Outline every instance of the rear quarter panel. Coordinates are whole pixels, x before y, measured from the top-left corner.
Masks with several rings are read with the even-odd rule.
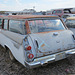
[[[24,55],[24,51],[22,42],[23,38],[24,37],[19,35],[18,37],[16,34],[15,34],[11,32],[2,30],[0,28],[0,43],[3,47],[7,46],[9,48],[13,55],[16,59],[17,60],[24,65],[24,59],[25,61]],[[11,36],[12,34],[13,36]],[[14,36],[14,38],[12,37]],[[15,35],[13,35],[13,34],[14,34]],[[15,39],[15,37],[16,37],[16,38]],[[17,41],[18,41],[18,42],[17,43]]]

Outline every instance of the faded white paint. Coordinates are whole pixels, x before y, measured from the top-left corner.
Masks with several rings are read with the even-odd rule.
[[[19,34],[14,33],[9,31],[1,30],[0,33],[0,43],[3,47],[7,46],[11,51],[13,55],[18,61],[24,65],[26,65],[24,63],[25,59],[24,54],[23,43],[22,43],[24,36],[23,36]],[[19,47],[16,47],[17,45]],[[16,43],[16,46],[15,45]]]
[[[0,43],[3,47],[7,46],[11,51],[14,57],[22,64],[26,67],[29,65],[29,67],[33,66],[34,67],[35,65],[35,68],[38,64],[43,65],[45,63],[49,63],[47,62],[52,61],[56,60],[55,61],[63,59],[67,57],[66,54],[68,55],[69,54],[75,54],[75,42],[72,36],[73,34],[73,32],[69,30],[64,29],[66,30],[64,30],[45,33],[36,33],[27,35],[29,37],[27,37],[29,44],[32,48],[32,52],[34,56],[35,60],[34,58],[34,61],[30,62],[27,62],[25,53],[26,51],[24,49],[24,44],[23,42],[26,35],[24,35],[19,34],[5,30],[0,29]],[[37,47],[36,41],[37,41],[38,45]],[[36,58],[39,57],[41,58]],[[61,57],[63,58],[60,58]]]

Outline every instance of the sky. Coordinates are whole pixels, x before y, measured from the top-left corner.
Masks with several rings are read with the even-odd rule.
[[[44,11],[52,9],[65,8],[72,8],[73,7],[74,9],[75,5],[75,0],[0,0],[0,11],[21,11],[25,9],[33,9],[33,7],[36,7],[34,9],[37,11]]]

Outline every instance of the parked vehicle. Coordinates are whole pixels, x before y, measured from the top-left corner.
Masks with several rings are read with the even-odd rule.
[[[75,38],[73,32],[67,29],[66,24],[65,26],[61,19],[57,16],[38,15],[28,15],[30,16],[26,15],[10,15],[12,16],[8,16],[0,17],[0,18],[2,21],[2,26],[1,24],[2,28],[0,30],[0,44],[9,51],[9,55],[11,60],[14,61],[15,59],[17,60],[27,68],[34,68],[40,66],[42,66],[46,64],[66,58],[71,55],[75,54]]]
[[[68,17],[65,22],[67,27],[72,31],[73,31],[73,32],[75,36],[75,17]]]
[[[71,14],[71,13],[70,9],[56,9],[52,11],[52,14],[57,15],[60,17],[64,15],[65,14]]]
[[[0,19],[0,30],[2,27],[2,19]],[[0,15],[1,18],[4,16]]]
[[[75,14],[65,14],[60,17],[62,18],[65,23],[66,19],[66,18],[71,17],[75,17]]]
[[[46,11],[46,15],[51,15],[52,13],[52,11]]]
[[[75,17],[69,17],[65,20],[67,21],[65,22],[68,28],[75,28]]]

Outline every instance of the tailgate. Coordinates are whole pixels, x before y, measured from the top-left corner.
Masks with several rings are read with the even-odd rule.
[[[62,51],[69,49],[71,49],[75,47],[74,40],[73,42],[72,32],[69,30],[64,30],[62,31],[52,32],[44,33],[40,33],[30,34],[30,38],[31,37],[34,44],[34,45],[36,52],[36,57],[44,56],[50,54]]]

